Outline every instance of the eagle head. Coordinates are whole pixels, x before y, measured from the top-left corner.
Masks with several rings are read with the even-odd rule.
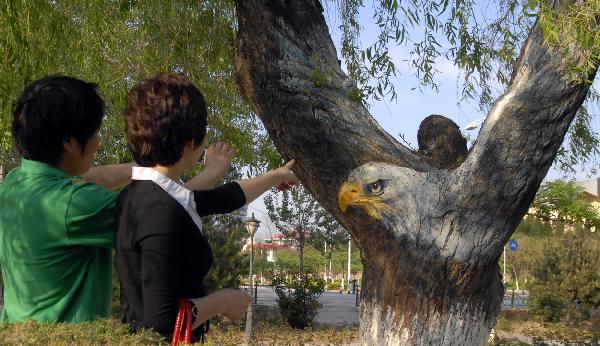
[[[381,219],[385,215],[391,213],[392,209],[386,200],[386,189],[390,181],[393,177],[390,172],[384,169],[382,170],[380,165],[370,164],[366,164],[352,171],[347,180],[343,182],[338,191],[338,204],[341,211],[345,213],[348,207],[352,205],[362,207],[372,218]]]

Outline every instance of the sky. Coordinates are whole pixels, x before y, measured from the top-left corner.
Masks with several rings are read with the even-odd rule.
[[[417,132],[421,121],[427,116],[433,114],[443,115],[453,120],[463,130],[470,123],[485,117],[485,112],[478,110],[476,102],[471,103],[463,102],[458,105],[460,87],[457,83],[459,76],[459,71],[451,61],[443,60],[437,61],[436,67],[440,72],[437,76],[436,82],[440,88],[437,92],[431,89],[412,89],[418,85],[417,81],[405,60],[408,56],[409,48],[400,46],[390,52],[399,72],[393,80],[397,94],[397,99],[393,101],[387,100],[376,101],[370,100],[369,112],[384,129],[402,144],[401,133],[413,148],[417,148]],[[373,24],[371,7],[367,4],[360,13],[361,33],[361,41],[365,47],[375,40],[379,29]],[[258,239],[268,236],[267,227],[270,223],[263,200],[260,198],[249,205],[248,212],[263,222],[257,234]],[[546,180],[555,180],[561,178],[584,180],[593,179],[585,171],[578,169],[576,174],[567,175],[553,167],[546,176]],[[337,29],[339,25],[334,15],[326,15],[333,41],[338,51],[338,56],[344,67],[344,62],[339,53],[340,33]],[[593,120],[592,125],[596,132],[600,132],[600,116],[596,115]],[[477,137],[478,129],[470,131],[463,131],[473,138]],[[598,88],[599,83],[597,78],[595,84]]]

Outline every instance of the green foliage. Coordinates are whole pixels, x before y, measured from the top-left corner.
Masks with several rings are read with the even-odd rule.
[[[279,155],[256,117],[238,95],[232,76],[232,60],[230,46],[236,27],[234,5],[232,0],[122,1],[111,0],[61,1],[42,0],[38,1],[4,1],[0,7],[0,119],[0,162],[11,169],[18,161],[10,136],[10,107],[26,82],[52,73],[65,73],[98,83],[108,106],[97,163],[121,162],[131,160],[123,135],[122,111],[130,87],[141,79],[165,71],[185,72],[201,89],[207,98],[211,128],[209,141],[224,140],[237,148],[239,162],[260,169],[275,167],[280,161]],[[392,78],[399,72],[390,52],[397,46],[409,48],[408,65],[414,72],[419,88],[430,87],[437,88],[436,78],[440,59],[450,59],[463,73],[461,99],[478,98],[482,108],[490,107],[497,84],[507,85],[521,43],[538,15],[548,42],[567,47],[572,44],[582,48],[584,54],[574,68],[574,75],[584,76],[598,56],[598,1],[581,2],[555,15],[539,5],[543,0],[500,0],[487,4],[471,0],[463,1],[433,0],[417,1],[375,0],[373,21],[380,31],[375,42],[363,44],[360,39],[361,24],[358,20],[364,0],[328,0],[326,4],[335,4],[340,17],[342,35],[341,52],[346,61],[349,75],[357,84],[357,89],[350,91],[348,97],[353,101],[365,103],[367,97],[395,99],[396,95]],[[560,150],[559,166],[567,170],[576,162],[585,162],[594,167],[600,136],[591,130],[588,109],[599,102],[589,98],[569,132],[568,144]],[[316,61],[312,77],[315,87],[326,85],[332,69]]]
[[[565,172],[576,173],[575,168],[578,165],[583,168],[582,171],[587,171],[589,175],[596,175],[600,166],[598,162],[598,157],[600,157],[600,135],[592,128],[592,119],[599,114],[592,114],[589,110],[600,104],[600,95],[594,87],[591,87],[586,100],[583,105],[579,108],[573,123],[570,127],[565,140],[557,155],[555,162],[561,170]]]
[[[348,98],[349,96],[349,99],[355,102],[364,103],[364,96],[361,90],[357,88],[353,88],[349,93]]]
[[[341,287],[341,280],[337,280],[327,283],[327,288],[330,290],[339,290]]]
[[[299,329],[303,329],[311,326],[317,314],[317,311],[320,305],[317,299],[324,292],[325,282],[317,275],[306,275],[294,276],[287,280],[284,275],[278,275],[273,278],[273,287],[278,297],[277,301],[280,312],[292,328]]]
[[[365,26],[358,22],[362,9],[367,3],[362,0],[329,0],[338,16],[341,34],[341,53],[346,62],[349,75],[363,95],[379,100],[385,98],[393,100],[397,97],[393,78],[398,73],[397,62],[391,58],[390,52],[398,47],[409,50],[408,56],[404,61],[413,73],[418,85],[413,88],[438,88],[437,76],[440,72],[439,65],[446,59],[452,61],[462,74],[458,81],[460,101],[477,100],[482,110],[488,110],[510,81],[514,64],[520,52],[520,46],[525,40],[534,23],[538,18],[547,42],[561,48],[570,65],[574,80],[588,80],[600,53],[600,39],[598,22],[600,1],[578,1],[573,5],[555,12],[545,6],[546,0],[499,0],[488,2],[471,0],[461,1],[435,0],[415,1],[375,0],[368,3],[373,9],[373,20],[379,32],[374,42],[361,42],[361,28]],[[592,91],[580,109],[557,159],[558,166],[566,172],[571,172],[575,163],[588,165],[594,175],[599,155],[600,135],[593,131],[589,119],[599,114],[591,115],[588,110],[599,104],[597,93]],[[573,47],[579,48],[583,55],[576,57],[572,56]]]
[[[533,272],[533,281],[530,287],[531,302],[530,307],[537,318],[543,321],[554,322],[565,319],[576,321],[591,318],[600,310],[600,258],[598,254],[600,250],[600,241],[595,234],[585,230],[576,230],[564,232],[551,239],[547,240],[543,243],[543,250],[540,257],[536,260]]]
[[[315,228],[312,232],[308,240],[309,244],[315,248],[322,251],[324,255],[329,256],[334,251],[345,244],[349,238],[349,234],[337,220],[326,210],[319,205],[318,204],[315,214]],[[327,252],[325,252],[325,244],[327,244]]]
[[[220,215],[203,218],[203,231],[210,243],[214,259],[213,265],[205,278],[204,283],[209,293],[224,288],[237,288],[240,284],[240,278],[247,273],[248,265],[246,259],[241,250],[247,235],[244,224],[238,219],[236,215]]]
[[[560,11],[556,11],[555,5],[549,6],[547,2],[540,0],[529,0],[529,8],[539,8],[538,20],[546,41],[551,45],[559,48],[569,63],[572,80],[590,82],[590,72],[596,68],[594,62],[600,60],[600,38],[598,34],[600,27],[598,20],[600,16],[600,1],[577,1],[570,3],[566,3]],[[574,55],[574,47],[578,48],[582,56]]]
[[[107,113],[101,133],[101,146],[96,157],[97,163],[120,162],[131,160],[123,135],[123,122],[121,112],[126,102],[128,90],[140,79],[150,77],[160,72],[173,71],[183,72],[200,88],[206,97],[210,124],[209,141],[222,140],[232,144],[238,152],[237,160],[253,167],[262,167],[273,164],[275,150],[258,120],[238,95],[232,76],[232,58],[230,54],[230,43],[234,38],[235,20],[233,1],[212,0],[194,1],[187,0],[169,1],[106,1],[102,0],[68,1],[4,1],[0,6],[0,131],[0,162],[13,162],[15,157],[10,138],[11,104],[27,82],[49,74],[64,73],[97,83],[107,104]]]
[[[527,290],[533,278],[533,270],[536,259],[542,256],[543,248],[542,244],[545,239],[553,239],[553,241],[558,241],[554,237],[555,231],[548,223],[534,217],[527,217],[521,221],[515,232],[511,238],[518,242],[518,250],[514,252],[508,250],[508,244],[506,245],[506,272],[507,276],[506,278],[505,287],[509,289],[517,289],[516,280],[518,280],[519,288]],[[503,264],[504,257],[500,255],[499,262],[499,269],[502,274]]]
[[[583,188],[573,182],[561,180],[550,182],[546,182],[542,184],[531,206],[532,214],[535,216],[544,220],[550,220],[570,224],[578,224],[589,230],[600,230],[600,213],[591,204],[586,202],[582,199],[584,192]]]
[[[264,197],[265,206],[267,207],[269,217],[283,234],[290,238],[295,239],[299,249],[298,253],[300,266],[299,270],[302,274],[304,270],[304,250],[307,234],[309,234],[315,229],[315,220],[314,215],[318,205],[312,196],[305,188],[300,185],[289,190],[278,193],[271,193]]]

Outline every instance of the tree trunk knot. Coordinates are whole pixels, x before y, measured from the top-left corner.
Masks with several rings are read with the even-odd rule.
[[[467,140],[463,137],[458,125],[450,119],[443,116],[434,114],[427,117],[421,122],[417,136],[419,149],[418,152],[423,160],[437,168],[444,169],[456,168],[465,160],[468,153],[467,148]]]

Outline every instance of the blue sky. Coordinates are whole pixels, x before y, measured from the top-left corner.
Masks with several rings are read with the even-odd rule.
[[[452,119],[463,129],[471,122],[485,117],[485,112],[478,110],[477,103],[463,102],[458,106],[460,85],[456,83],[459,77],[459,70],[449,60],[438,60],[436,67],[440,72],[437,76],[436,82],[440,88],[437,92],[431,89],[411,89],[418,85],[417,80],[407,63],[402,61],[408,58],[409,47],[395,47],[390,53],[399,72],[393,80],[397,94],[397,99],[393,101],[387,100],[378,101],[370,100],[370,112],[383,128],[401,142],[399,134],[403,134],[405,139],[416,149],[417,145],[416,136],[420,122],[427,116],[431,114],[440,114]],[[367,4],[360,13],[361,33],[361,42],[365,48],[375,40],[379,29],[373,24],[371,7]],[[262,198],[249,205],[249,213],[254,212],[257,219],[264,221],[262,229],[263,235],[268,224],[268,217],[266,211]],[[563,177],[584,180],[590,179],[585,171],[579,169],[576,174],[566,175],[553,167],[547,175],[546,180],[553,180]],[[338,23],[334,14],[327,17],[333,41],[339,51],[340,33],[337,29]],[[598,108],[595,108],[596,114],[592,125],[596,132],[600,132],[600,116],[598,116]],[[471,131],[467,131],[472,138],[476,138],[478,129]],[[598,89],[598,77],[594,83]]]

